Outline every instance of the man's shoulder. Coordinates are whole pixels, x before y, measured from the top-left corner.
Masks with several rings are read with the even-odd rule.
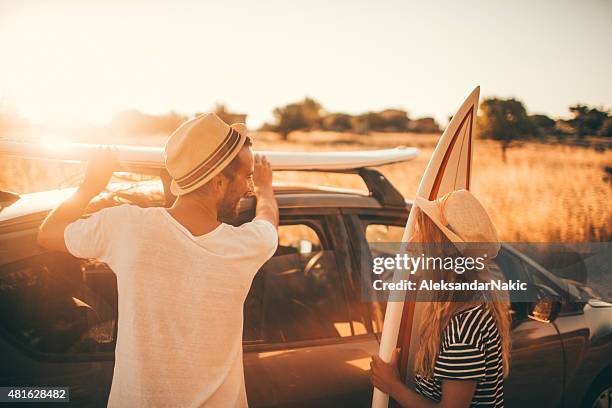
[[[108,211],[114,213],[143,213],[150,210],[155,207],[141,207],[137,205],[133,204],[125,204],[121,204],[107,207],[99,211]]]
[[[225,228],[224,229],[227,233],[233,235],[237,241],[248,241],[250,245],[257,244],[266,247],[269,245],[276,247],[278,240],[278,233],[276,228],[273,224],[266,220],[258,219],[244,223],[238,226],[233,226],[229,224],[224,224]]]
[[[116,220],[136,220],[150,212],[152,208],[145,208],[132,204],[121,204],[117,205],[103,208],[90,214],[89,216],[101,217],[101,218],[115,221]]]
[[[253,230],[251,229],[260,230],[265,230],[268,232],[276,233],[276,227],[270,222],[266,220],[262,219],[256,219],[241,224],[236,226],[229,224],[224,223],[225,229],[231,231],[239,233],[246,230]]]

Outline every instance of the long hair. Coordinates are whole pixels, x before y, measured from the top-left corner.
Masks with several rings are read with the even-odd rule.
[[[415,361],[415,373],[427,378],[432,378],[436,359],[440,349],[442,335],[451,318],[458,312],[477,305],[484,303],[489,307],[494,317],[501,341],[501,349],[504,377],[509,374],[510,345],[510,318],[508,302],[495,299],[488,292],[483,292],[480,297],[473,294],[452,290],[434,292],[432,301],[425,303],[423,315],[428,317],[422,321],[420,327],[420,342]],[[419,243],[424,243],[423,247],[429,256],[458,257],[462,255],[454,247],[451,242],[434,223],[417,207],[412,207],[415,212],[415,234],[410,240]],[[486,275],[486,268],[483,274],[483,271],[460,274],[438,270],[431,271],[435,278],[442,278],[449,282],[457,282],[471,280],[482,280],[482,275]]]

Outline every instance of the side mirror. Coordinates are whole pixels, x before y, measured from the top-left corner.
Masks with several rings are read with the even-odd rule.
[[[547,323],[553,322],[558,316],[561,306],[561,300],[559,296],[551,290],[545,287],[539,287],[538,285],[536,295],[537,301],[530,304],[528,315],[529,319]]]

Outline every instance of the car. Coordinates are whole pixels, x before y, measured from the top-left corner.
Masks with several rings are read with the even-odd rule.
[[[364,179],[368,191],[296,184],[275,184],[274,189],[280,210],[279,245],[275,255],[257,272],[244,305],[244,371],[250,407],[371,406],[372,389],[368,375],[370,356],[378,352],[386,305],[384,301],[365,301],[362,296],[361,259],[371,256],[369,242],[399,241],[412,205],[376,168],[360,167],[349,170]],[[0,193],[0,354],[1,365],[0,386],[69,386],[71,404],[79,406],[105,406],[111,386],[117,330],[117,291],[115,275],[107,265],[91,259],[77,259],[68,254],[47,251],[36,245],[37,229],[49,211],[72,194],[74,188],[28,194]],[[506,407],[610,407],[612,384],[612,304],[593,297],[572,281],[559,278],[510,245],[503,245],[495,264],[507,279],[522,279],[538,292],[538,302],[513,302],[511,373],[505,381]],[[166,179],[127,176],[120,182],[113,183],[89,205],[88,213],[110,206],[128,203],[143,206],[169,206],[173,201]],[[254,217],[255,201],[251,197],[240,202],[240,216],[233,224],[245,223]]]

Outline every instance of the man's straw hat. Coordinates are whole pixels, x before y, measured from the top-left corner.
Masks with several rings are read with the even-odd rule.
[[[486,255],[488,259],[494,258],[500,250],[500,244],[496,230],[488,214],[480,202],[467,190],[462,189],[450,192],[438,199],[433,201],[417,196],[415,203],[439,228],[463,255],[476,257]]]
[[[193,191],[204,185],[225,168],[239,152],[244,144],[247,132],[244,124],[234,124],[229,126],[214,113],[205,113],[180,125],[167,140],[165,147],[165,165],[172,179],[171,188],[172,194],[179,196]]]

